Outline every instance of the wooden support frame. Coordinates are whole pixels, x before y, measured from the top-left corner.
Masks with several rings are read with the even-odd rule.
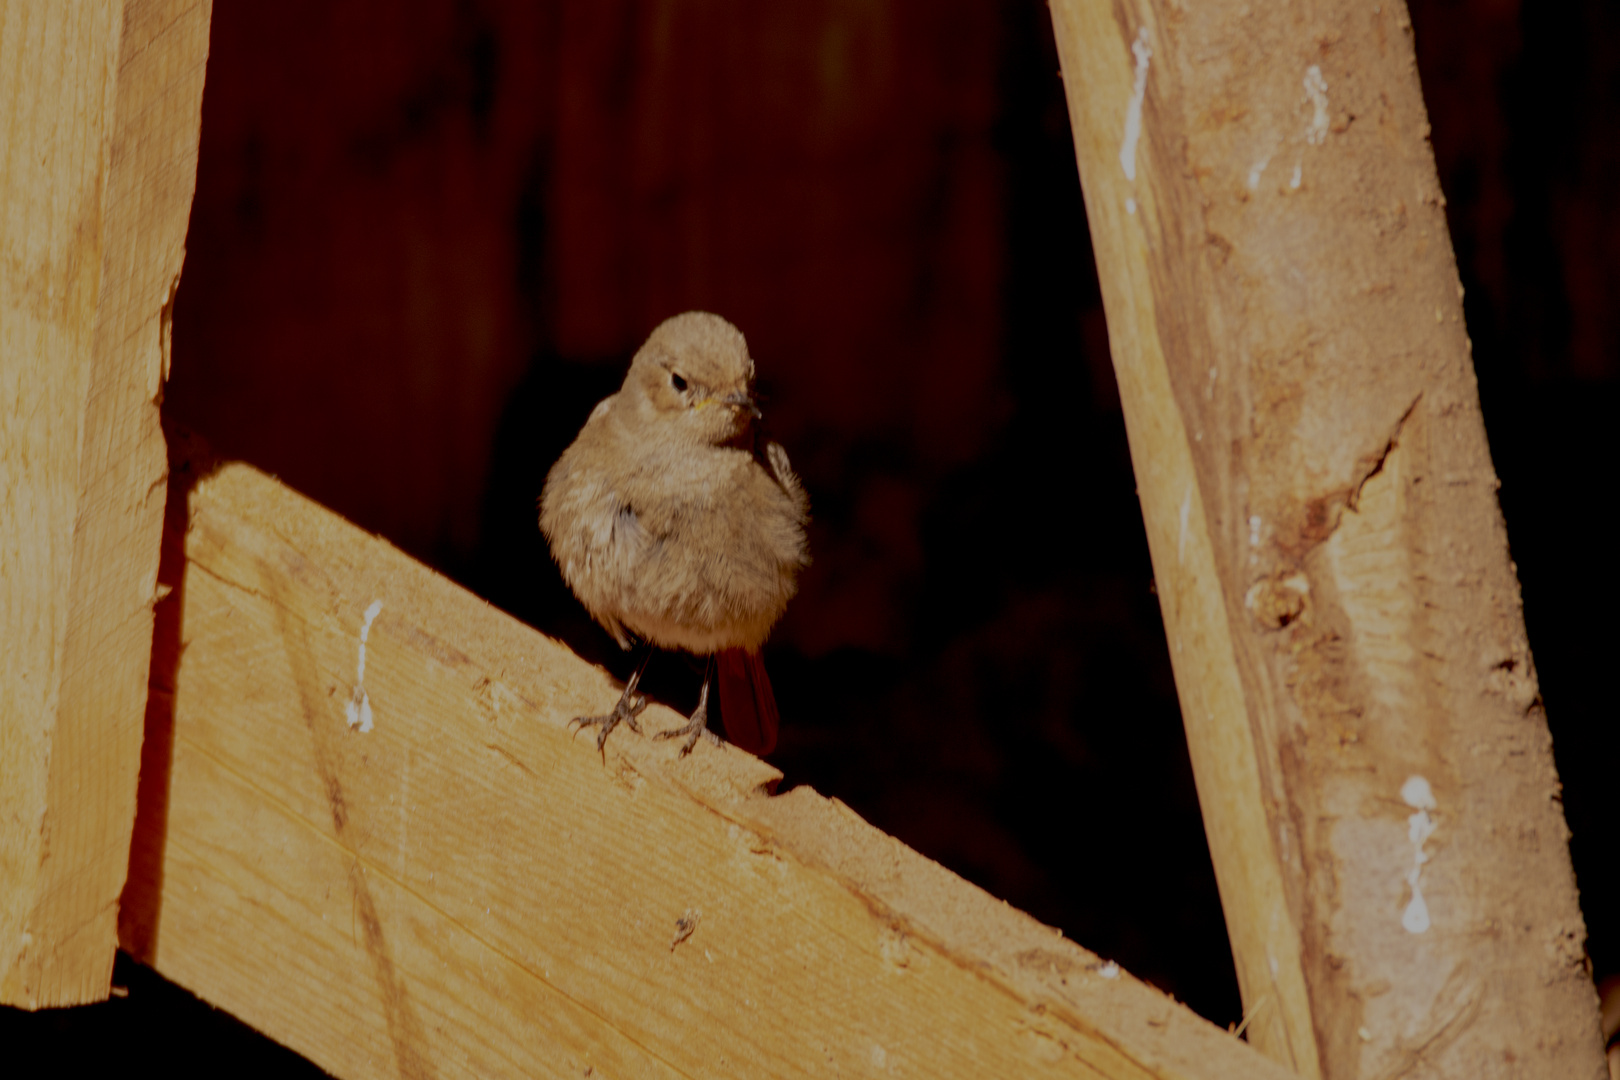
[[[772,797],[779,773],[745,753],[704,741],[684,760],[671,744],[633,737],[610,739],[604,760],[566,725],[618,693],[601,670],[248,466],[178,462],[164,602],[134,868],[124,902],[124,946],[160,971],[343,1077],[445,1075],[789,1076],[804,1075],[1283,1077],[1286,1072],[1184,1007],[868,826],[843,806],[803,788]],[[642,719],[656,730],[683,719],[656,705]]]
[[[1404,3],[1339,0],[1305,6],[1165,0],[1054,0],[1051,5],[1117,374],[1191,754],[1253,1042],[1303,1076],[1498,1075],[1595,1076],[1604,1072],[1601,1037],[1552,757],[1499,507]]]
[[[168,313],[181,266],[194,182],[210,10],[206,0],[56,3],[0,0],[0,403],[0,689],[0,1003],[37,1007],[105,999],[111,978],[118,896],[126,873],[144,712],[166,457],[157,410],[168,368]]]
[[[777,796],[769,766],[706,742],[689,760],[650,740],[616,739],[600,760],[564,724],[615,694],[604,674],[272,480],[177,442],[162,581],[154,583],[164,452],[156,416],[194,168],[209,5],[174,0],[52,5],[0,0],[0,367],[5,666],[0,672],[0,1002],[36,1007],[104,997],[114,934],[136,956],[343,1076],[538,1074],[1223,1077],[1485,1075],[1504,1069],[1587,1076],[1603,1068],[1550,753],[1490,471],[1402,6],[1291,9],[1053,0],[1121,390],[1211,844],[1258,1052],[804,789]],[[165,589],[150,672],[152,607]]]

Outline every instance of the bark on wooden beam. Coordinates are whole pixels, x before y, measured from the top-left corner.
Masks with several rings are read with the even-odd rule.
[[[1288,1072],[1175,1002],[868,826],[844,807],[805,788],[771,797],[779,773],[753,757],[704,741],[684,760],[671,744],[620,730],[599,758],[590,738],[574,738],[566,720],[608,706],[619,692],[602,671],[248,466],[228,465],[195,485],[183,545],[165,551],[177,591],[163,604],[136,852],[125,902],[125,947],[163,973],[341,1076],[645,1076],[1210,1077],[1282,1079]],[[682,718],[655,705],[641,719],[653,731]]]
[[[1405,9],[1400,0],[1280,5],[1227,0],[1191,5],[1165,0],[1053,0],[1052,7],[1115,362],[1193,761],[1254,1043],[1306,1076],[1600,1076],[1603,1060],[1557,781],[1499,509]]]
[[[166,467],[157,409],[167,368],[168,307],[179,275],[194,181],[209,20],[207,0],[51,3],[40,0],[0,0],[0,643],[0,1003],[32,1008],[105,999],[116,946],[117,899],[125,877],[135,802]]]

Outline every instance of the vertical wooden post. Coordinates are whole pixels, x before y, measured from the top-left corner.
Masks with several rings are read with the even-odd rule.
[[[117,902],[129,859],[167,467],[157,411],[168,362],[168,313],[180,270],[194,181],[210,11],[208,0],[143,0],[55,3],[44,0],[0,0],[0,643],[0,1002],[32,1008],[106,998],[116,941]]]
[[[1604,1066],[1556,775],[1500,514],[1404,4],[1397,0],[1278,5],[1232,0],[1052,0],[1052,9],[1118,377],[1191,751],[1254,1043],[1304,1076],[1600,1076]]]

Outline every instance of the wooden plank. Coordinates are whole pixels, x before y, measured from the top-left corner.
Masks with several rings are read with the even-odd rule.
[[[1553,763],[1499,510],[1404,5],[1331,2],[1309,6],[1056,0],[1051,4],[1129,438],[1199,791],[1254,1043],[1304,1076],[1599,1076],[1602,1050]]]
[[[176,575],[162,655],[178,658],[154,700],[147,758],[125,945],[160,971],[341,1076],[573,1076],[1283,1077],[1286,1071],[1164,996],[871,828],[842,806],[803,788],[773,798],[776,770],[734,749],[703,742],[684,760],[668,742],[616,732],[603,759],[565,726],[618,694],[604,672],[247,466],[227,465],[196,484]],[[642,718],[654,730],[682,718],[655,705]],[[356,701],[368,704],[373,727],[349,722]]]
[[[0,0],[0,403],[0,676],[0,1002],[32,1008],[106,998],[115,948],[117,902],[127,866],[145,700],[166,464],[157,410],[167,366],[168,308],[180,269],[194,180],[209,13],[207,2],[56,3]]]

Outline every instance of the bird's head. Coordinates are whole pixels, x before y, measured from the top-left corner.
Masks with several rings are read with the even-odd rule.
[[[760,414],[751,393],[755,368],[742,333],[722,317],[703,312],[688,312],[668,319],[656,328],[634,358],[622,392],[641,421],[672,437],[715,446],[739,437]]]

